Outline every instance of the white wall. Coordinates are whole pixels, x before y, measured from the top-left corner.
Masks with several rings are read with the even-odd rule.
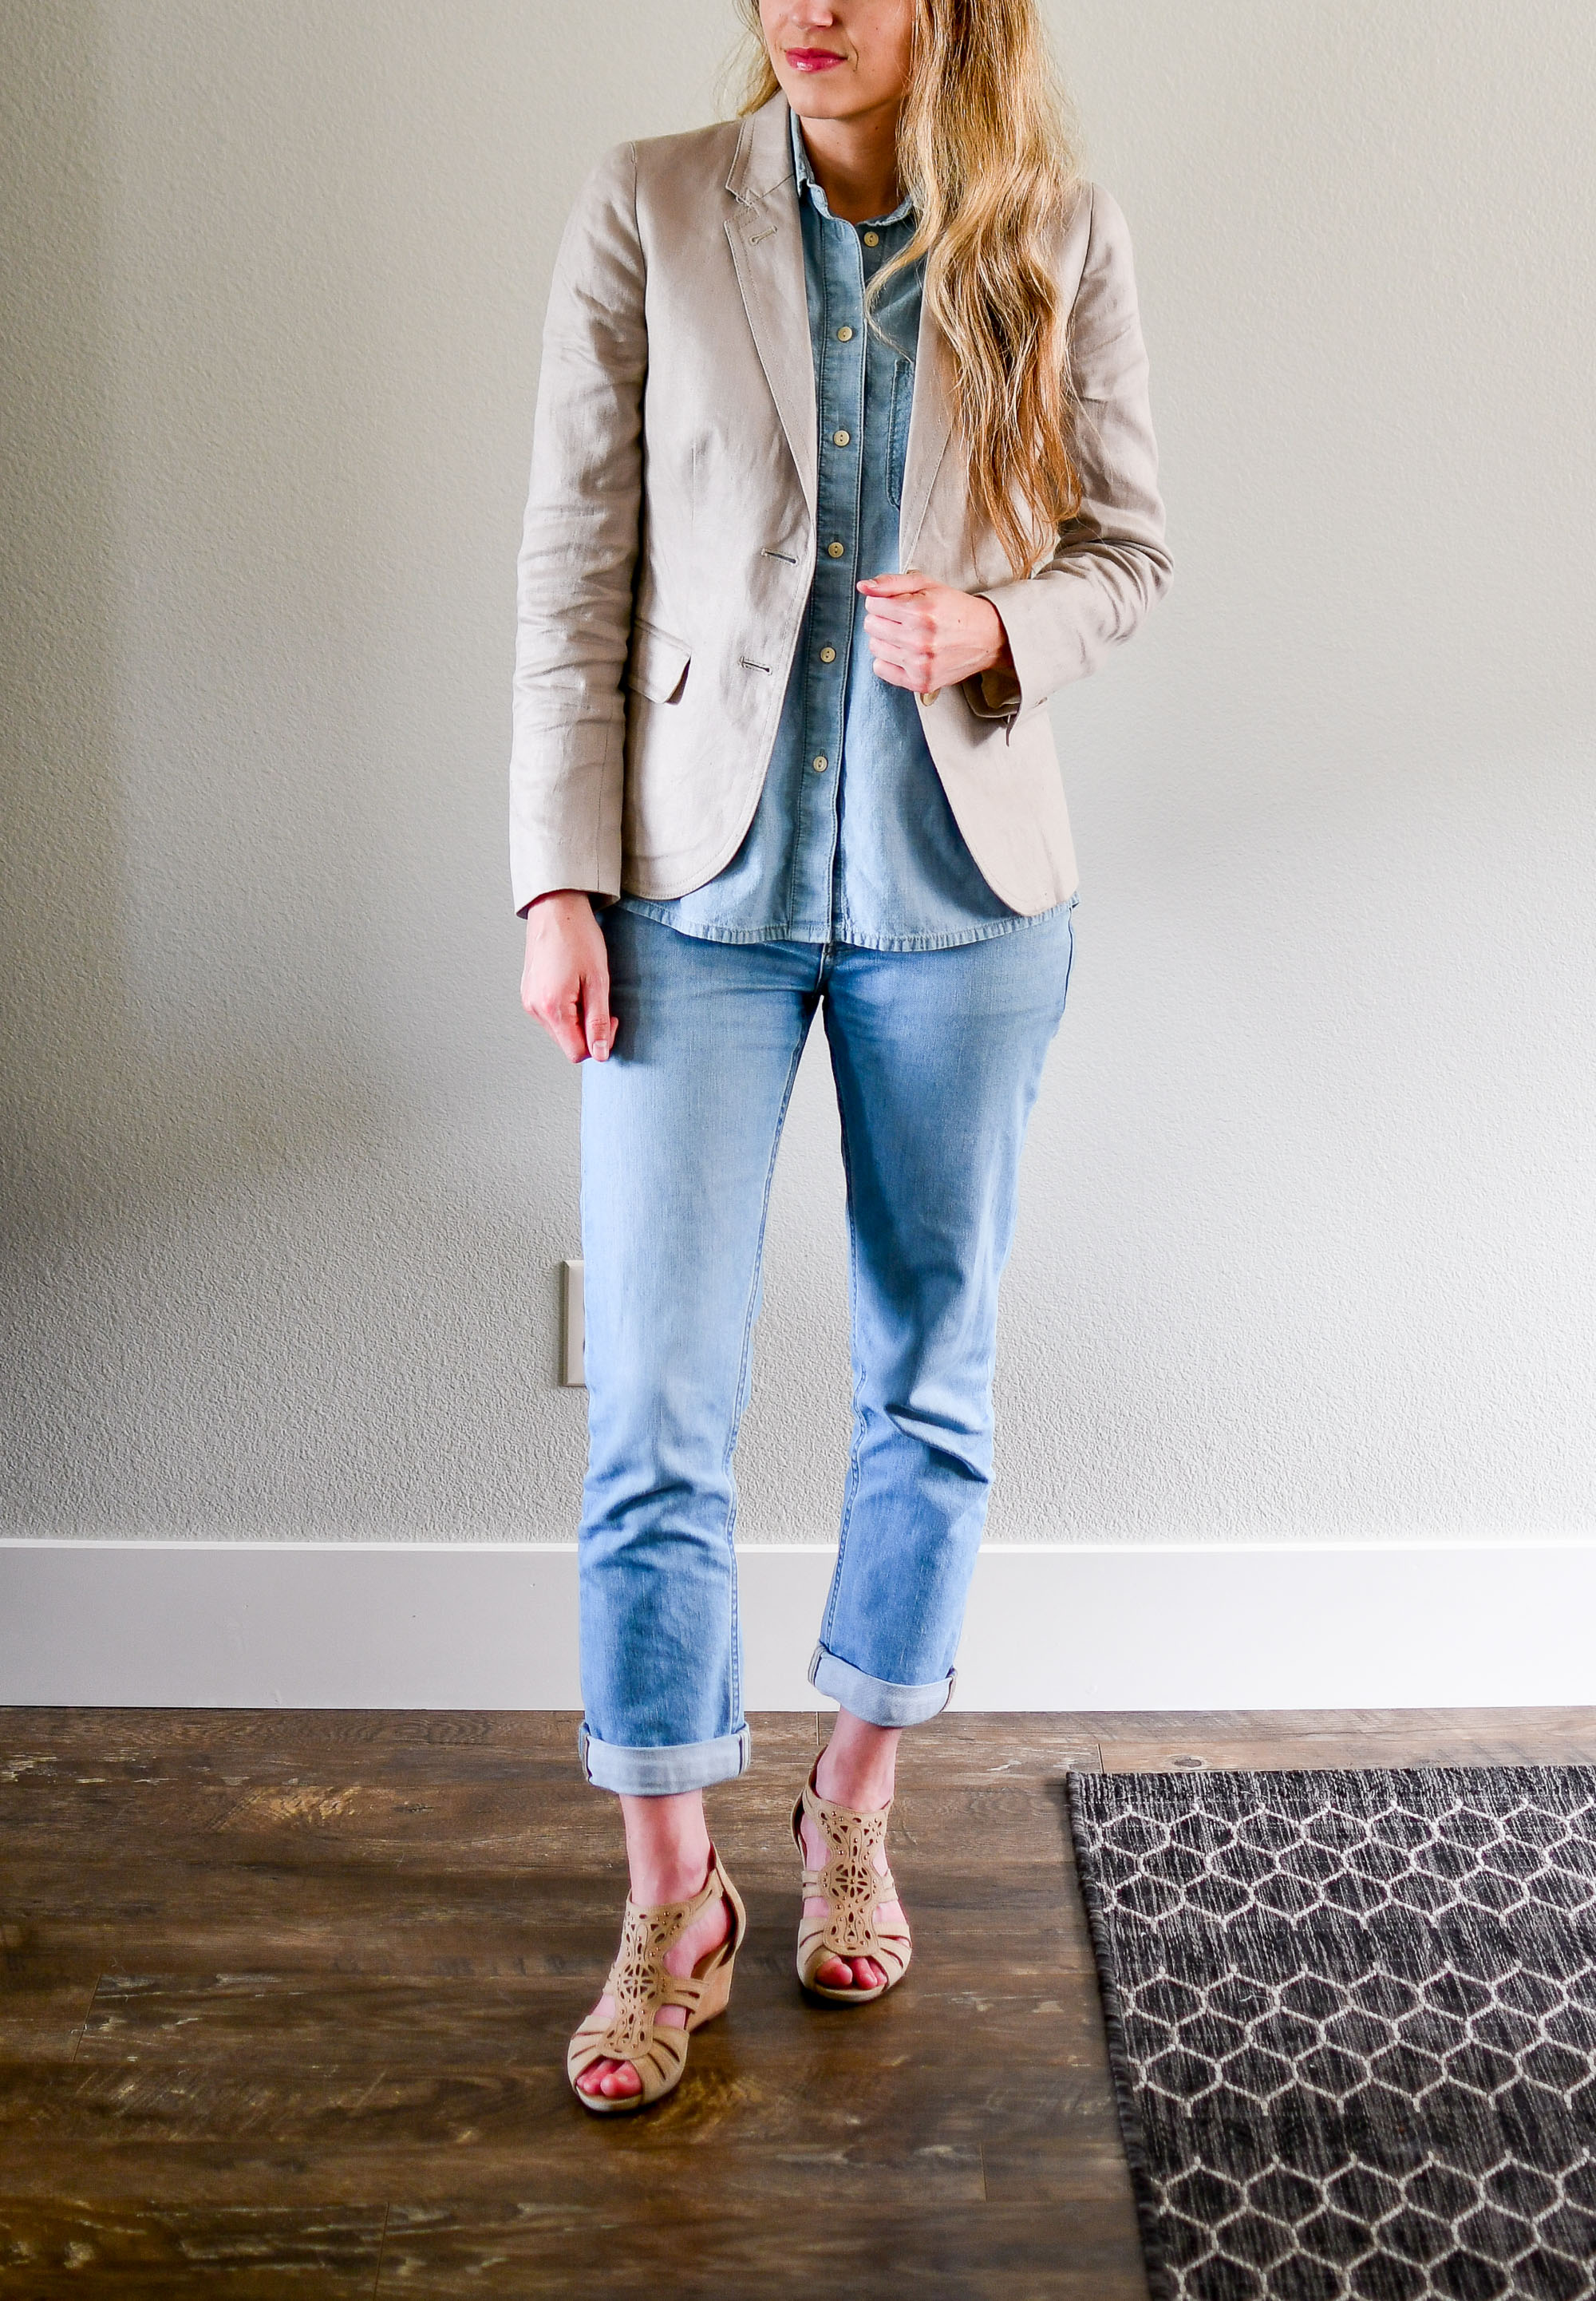
[[[581,1477],[582,1395],[556,1388],[556,1262],[576,1250],[575,1079],[520,1015],[503,833],[513,579],[546,280],[565,202],[600,147],[710,118],[730,6],[554,8],[479,0],[9,0],[0,14],[0,197],[5,229],[0,706],[8,819],[0,913],[9,1223],[4,1524],[21,1535],[480,1539],[569,1536]],[[1083,870],[1073,1003],[1036,1117],[1004,1320],[996,1535],[1014,1543],[1527,1537],[1596,1531],[1592,1384],[1596,552],[1589,374],[1596,326],[1596,21],[1587,0],[1060,0],[1053,12],[1098,175],[1120,196],[1136,238],[1177,569],[1174,590],[1132,650],[1055,707]],[[840,1177],[823,1070],[806,1064],[779,1171],[742,1490],[750,1541],[825,1538],[847,1435]]]

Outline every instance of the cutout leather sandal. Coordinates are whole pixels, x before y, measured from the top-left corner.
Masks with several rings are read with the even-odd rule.
[[[797,1971],[803,1988],[831,2003],[856,2005],[873,2002],[900,1979],[912,1957],[911,1937],[901,1920],[890,1929],[878,1924],[878,1904],[898,1899],[892,1874],[875,1867],[874,1855],[884,1849],[890,1806],[875,1813],[859,1813],[821,1798],[815,1787],[818,1757],[792,1813],[792,1832],[803,1867],[802,1889],[805,1898],[823,1898],[828,1905],[825,1916],[806,1911],[799,1920]],[[889,1977],[874,1987],[831,1988],[814,1979],[817,1970],[833,1956],[848,1960],[870,1957]],[[819,1870],[809,1868],[800,1829],[806,1816],[828,1849],[825,1863]]]
[[[642,1910],[627,1896],[620,1947],[601,1994],[612,1996],[614,2009],[607,2021],[590,2014],[572,2037],[567,2057],[567,2076],[581,2106],[598,2114],[623,2113],[648,2106],[673,2089],[684,2071],[690,2034],[723,2012],[729,2000],[734,1962],[747,1931],[746,1909],[712,1845],[706,1885],[690,1901]],[[689,1925],[716,1895],[724,1896],[731,1920],[727,1938],[698,1961],[689,1977],[668,1972],[664,1958]],[[642,2081],[639,2093],[613,2097],[583,2092],[576,2080],[603,2059],[631,2063]],[[679,2005],[686,2010],[686,2026],[659,2024],[656,2015],[665,2005]]]

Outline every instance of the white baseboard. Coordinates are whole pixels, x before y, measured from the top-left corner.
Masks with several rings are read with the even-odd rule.
[[[981,1553],[960,1656],[956,1707],[983,1711],[1351,1708],[1596,1703],[1596,1542],[1555,1545],[1131,1548],[996,1545]],[[0,1541],[0,1703],[8,1704],[578,1709],[575,1547],[501,1545]],[[829,1708],[806,1680],[831,1569],[828,1550],[773,1545],[740,1553],[747,1705],[751,1711]]]

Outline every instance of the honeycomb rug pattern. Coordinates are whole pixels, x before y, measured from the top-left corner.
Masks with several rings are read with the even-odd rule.
[[[1158,2301],[1568,2301],[1596,2295],[1596,1768],[1071,1775],[1070,1807],[1151,2288]]]

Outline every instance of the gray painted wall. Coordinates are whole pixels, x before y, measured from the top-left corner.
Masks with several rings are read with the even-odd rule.
[[[19,1533],[559,1538],[572,1533],[582,1460],[582,1394],[556,1388],[556,1261],[576,1250],[575,1077],[520,1014],[503,832],[514,571],[547,269],[568,197],[604,145],[710,119],[731,18],[721,0],[562,9],[480,0],[9,0],[0,17],[0,196],[5,211],[3,695],[6,863],[0,908],[9,1243],[5,1526]],[[1596,935],[1592,345],[1596,339],[1596,21],[1587,0],[1059,0],[1053,12],[1098,175],[1119,195],[1136,237],[1177,568],[1175,590],[1132,651],[1055,707],[1084,874],[1073,1003],[1037,1114],[1004,1313],[996,1535],[1082,1541],[1541,1534],[1591,1528]],[[832,1526],[848,1418],[840,1173],[823,1067],[806,1063],[779,1171],[742,1481],[748,1539],[825,1537]]]

